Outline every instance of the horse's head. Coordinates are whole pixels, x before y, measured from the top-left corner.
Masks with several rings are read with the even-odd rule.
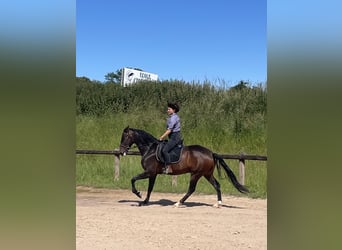
[[[127,126],[123,131],[120,144],[120,150],[119,150],[121,155],[126,155],[126,154],[131,146],[134,142],[134,131],[129,128],[129,126]]]

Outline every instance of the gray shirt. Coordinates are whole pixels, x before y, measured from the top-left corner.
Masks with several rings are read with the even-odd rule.
[[[179,116],[175,113],[173,113],[167,120],[167,129],[170,129],[172,133],[173,132],[180,132],[181,129],[180,120]]]

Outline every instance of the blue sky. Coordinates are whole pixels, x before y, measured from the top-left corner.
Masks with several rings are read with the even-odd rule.
[[[168,80],[172,79],[201,82],[208,80],[215,83],[224,81],[227,85],[234,85],[241,80],[248,81],[253,84],[266,81],[267,73],[267,38],[266,29],[267,5],[266,0],[215,0],[207,1],[189,0],[185,1],[175,0],[171,1],[151,0],[143,1],[139,0],[121,1],[101,0],[103,1],[77,0],[76,5],[76,76],[85,76],[93,80],[105,81],[104,76],[108,73],[124,67],[135,67],[151,73],[158,74],[160,80]]]

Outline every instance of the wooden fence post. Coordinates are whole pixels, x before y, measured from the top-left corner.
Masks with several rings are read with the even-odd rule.
[[[240,182],[243,186],[245,183],[245,160],[243,159],[239,159],[239,172]]]
[[[119,164],[120,160],[120,156],[116,154],[114,154],[114,180],[118,180],[119,179],[120,171]]]
[[[178,176],[174,175],[172,177],[172,186],[177,186],[177,177]]]

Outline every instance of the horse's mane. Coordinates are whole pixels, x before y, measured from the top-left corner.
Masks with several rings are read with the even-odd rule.
[[[138,134],[139,134],[139,135],[144,141],[148,141],[152,143],[156,143],[159,141],[156,138],[149,133],[145,131],[140,129],[130,128],[132,130]]]

